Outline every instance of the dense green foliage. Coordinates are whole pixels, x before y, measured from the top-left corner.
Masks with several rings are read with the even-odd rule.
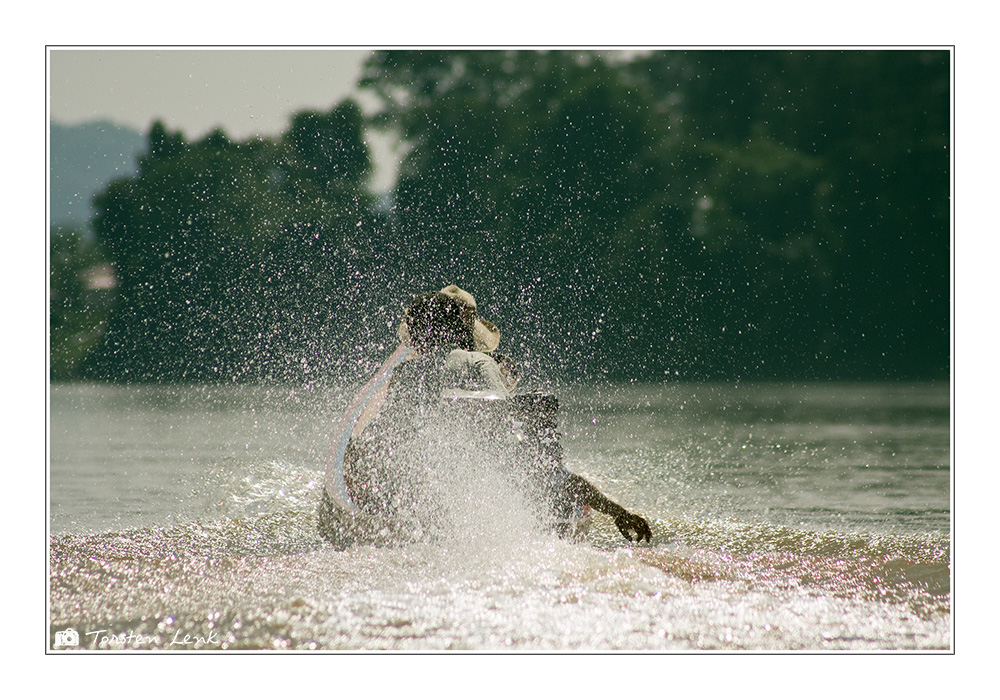
[[[49,307],[50,325],[50,377],[56,380],[72,379],[79,377],[87,354],[97,345],[104,334],[112,295],[104,281],[110,282],[110,271],[98,246],[74,229],[54,227],[50,233]]]
[[[141,159],[138,177],[115,181],[96,200],[99,213],[93,227],[113,262],[118,279],[119,296],[103,349],[94,357],[94,370],[101,376],[142,380],[234,380],[297,377],[323,367],[323,341],[329,341],[339,306],[338,295],[352,279],[344,252],[349,233],[370,215],[371,199],[364,186],[369,162],[361,135],[362,115],[354,103],[345,103],[327,114],[297,114],[289,131],[278,141],[231,142],[219,131],[192,145],[157,123],[151,130],[148,154]]]
[[[503,348],[538,373],[640,378],[934,378],[948,376],[950,320],[950,57],[947,51],[729,51],[622,53],[509,51],[392,51],[373,54],[359,86],[381,98],[369,125],[394,131],[407,147],[388,214],[382,214],[366,185],[371,166],[362,135],[367,122],[351,101],[324,113],[298,113],[280,138],[236,143],[219,131],[194,144],[156,124],[136,177],[113,182],[98,198],[94,228],[118,278],[117,297],[102,343],[95,345],[77,373],[133,380],[303,379],[374,361],[390,344],[399,307],[414,293],[456,282],[473,293],[503,332]]]
[[[826,377],[947,376],[949,326],[949,65],[947,52],[657,52],[622,62],[592,54],[472,51],[382,53],[370,63],[363,83],[378,91],[386,106],[377,118],[413,145],[397,186],[398,235],[430,265],[439,280],[459,276],[505,306],[502,326],[539,337],[557,333],[556,343],[526,346],[599,371],[642,377]]]

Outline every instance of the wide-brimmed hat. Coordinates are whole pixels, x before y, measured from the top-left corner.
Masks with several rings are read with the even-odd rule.
[[[440,290],[440,292],[459,301],[464,305],[472,310],[475,315],[473,335],[474,339],[474,350],[481,352],[493,352],[499,345],[500,332],[494,324],[480,317],[476,311],[477,307],[473,296],[455,285],[449,285]],[[409,331],[405,318],[399,326],[398,334],[401,341],[406,344],[410,344],[411,340]]]

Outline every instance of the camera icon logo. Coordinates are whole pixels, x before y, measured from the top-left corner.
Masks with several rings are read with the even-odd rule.
[[[79,646],[79,634],[75,629],[69,628],[65,630],[55,632],[55,637],[54,646],[56,647]]]

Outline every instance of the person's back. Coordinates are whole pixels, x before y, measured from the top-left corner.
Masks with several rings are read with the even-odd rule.
[[[454,413],[447,415],[446,398],[461,395],[490,395],[503,400],[510,395],[496,362],[487,354],[474,351],[472,320],[461,302],[440,292],[431,292],[417,297],[406,311],[407,342],[415,351],[411,358],[400,364],[394,371],[378,414],[357,439],[352,439],[349,464],[345,464],[345,473],[352,497],[364,511],[403,518],[411,511],[433,509],[434,504],[427,504],[427,481],[436,477],[432,470],[441,462],[429,459],[427,446],[433,444],[440,448],[448,443],[469,445],[470,435],[460,435]]]
[[[387,391],[386,401],[382,409],[383,415],[390,416],[399,412],[423,412],[436,406],[443,397],[467,394],[492,394],[499,398],[508,398],[510,393],[495,361],[487,354],[454,347],[445,347],[429,350],[400,365],[395,371]]]

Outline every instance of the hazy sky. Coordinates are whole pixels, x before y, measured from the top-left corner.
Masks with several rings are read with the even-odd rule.
[[[102,118],[145,132],[154,121],[160,118],[170,130],[180,130],[189,138],[198,138],[219,126],[231,137],[240,140],[256,135],[273,136],[287,129],[292,114],[303,109],[328,109],[347,96],[357,97],[363,106],[367,103],[353,90],[368,51],[339,49],[178,49],[51,49],[49,53],[49,118],[69,126]],[[370,133],[368,141],[376,163],[375,190],[385,189],[391,182],[394,158],[387,139]]]

